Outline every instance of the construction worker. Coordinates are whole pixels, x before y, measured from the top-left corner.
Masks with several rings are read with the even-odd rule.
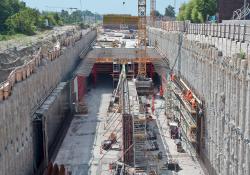
[[[192,98],[190,101],[192,108],[192,109],[196,109],[197,105],[195,98]]]
[[[190,102],[193,97],[191,90],[188,90],[186,94],[186,98],[188,102],[189,101]]]
[[[175,75],[172,73],[171,72],[170,79],[172,81],[176,80],[175,79]]]
[[[160,85],[160,97],[163,98],[163,93],[164,95],[163,89],[162,85],[161,87]]]

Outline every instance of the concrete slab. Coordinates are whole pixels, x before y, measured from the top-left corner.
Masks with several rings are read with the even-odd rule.
[[[173,160],[177,161],[181,169],[179,172],[174,172],[167,170],[160,172],[163,174],[171,174],[188,175],[192,174],[193,175],[203,175],[207,174],[206,170],[205,170],[203,165],[200,161],[193,147],[187,142],[183,141],[183,146],[185,150],[185,153],[181,153],[177,152],[177,148],[175,142],[175,140],[171,139],[170,134],[170,129],[167,123],[168,123],[168,119],[166,117],[164,113],[165,112],[164,107],[164,100],[156,97],[155,102],[155,112],[156,120],[159,131],[159,133],[158,133],[161,138],[165,152],[165,156],[166,156],[168,160]]]
[[[75,116],[72,122],[64,140],[56,158],[55,162],[59,164],[64,164],[73,175],[77,175],[98,174],[97,172],[100,165],[100,158],[103,156],[100,154],[100,150],[101,142],[105,139],[103,138],[104,126],[105,118],[109,103],[110,97],[112,91],[111,87],[103,86],[95,89],[92,89],[86,97],[86,102],[88,102],[88,107],[89,111],[88,115],[83,116],[79,115]],[[113,159],[113,154],[108,155]]]

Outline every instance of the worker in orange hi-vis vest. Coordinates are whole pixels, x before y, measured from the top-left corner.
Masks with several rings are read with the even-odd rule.
[[[175,75],[172,73],[171,72],[170,79],[172,81],[176,80],[175,79]]]
[[[191,90],[188,90],[186,96],[186,98],[189,102],[193,97]]]
[[[160,86],[160,97],[163,98],[164,93],[163,88],[164,87]]]
[[[112,163],[109,163],[109,171],[112,172]]]
[[[192,105],[192,109],[196,109],[197,106],[196,101],[193,97],[190,101],[191,105]]]

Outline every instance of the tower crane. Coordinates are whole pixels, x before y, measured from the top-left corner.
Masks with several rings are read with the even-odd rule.
[[[138,0],[138,18],[139,16],[138,23],[138,40],[139,54],[140,58],[138,64],[138,76],[141,77],[146,77],[147,70],[146,69],[146,63],[147,63],[146,59],[147,55],[147,42],[146,37],[147,39],[146,28],[147,23],[146,10],[146,0]]]
[[[155,21],[155,16],[156,18],[155,14],[156,8],[156,0],[151,0],[150,3],[150,16],[151,24],[154,25]]]

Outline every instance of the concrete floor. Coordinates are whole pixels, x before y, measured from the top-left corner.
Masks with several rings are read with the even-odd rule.
[[[102,174],[98,172],[103,172],[108,171],[108,165],[111,161],[109,159],[114,160],[117,156],[119,151],[112,151],[106,154],[105,151],[100,151],[101,142],[108,138],[103,136],[104,130],[105,117],[107,116],[107,111],[112,91],[112,87],[106,84],[99,86],[95,89],[91,89],[91,91],[87,94],[86,99],[88,106],[89,113],[84,116],[76,115],[73,120],[68,131],[60,149],[56,158],[55,163],[64,164],[73,175],[91,175]],[[111,85],[113,83],[108,83]]]
[[[117,114],[112,117],[113,113],[108,114],[107,111],[112,91],[111,82],[109,83],[104,81],[101,85],[97,85],[97,88],[91,90],[86,96],[86,101],[88,104],[89,113],[85,116],[77,115],[74,118],[59,151],[55,161],[58,164],[64,164],[68,170],[72,172],[72,175],[109,175],[113,173],[109,169],[109,164],[119,159],[121,155],[119,150],[121,143],[121,115]],[[170,137],[166,118],[164,114],[164,110],[162,109],[164,101],[158,98],[155,101],[155,121],[153,125],[158,136],[157,140],[160,150],[158,151],[152,151],[148,152],[148,157],[156,157],[159,151],[163,151],[163,159],[157,162],[153,159],[148,163],[154,167],[158,165],[158,172],[162,175],[168,174],[193,175],[201,175],[206,174],[196,155],[195,151],[188,145],[183,144],[186,151],[186,153],[178,153],[174,141]],[[118,143],[112,147],[115,148],[108,151],[101,150],[101,142],[107,138],[111,132],[117,133]],[[163,168],[168,159],[172,159],[177,160],[181,168],[179,172],[173,172]]]
[[[194,149],[189,143],[185,142],[185,140],[182,141],[183,147],[185,149],[185,153],[181,153],[177,152],[176,143],[175,145],[175,140],[174,140],[170,138],[170,134],[169,127],[167,123],[168,121],[164,113],[164,100],[160,99],[161,98],[156,98],[155,103],[155,115],[159,132],[158,135],[161,138],[165,152],[164,155],[168,158],[166,159],[171,159],[177,161],[181,169],[179,172],[175,172],[167,170],[166,172],[162,171],[162,175],[164,174],[168,174],[189,175],[203,175],[207,174],[206,170],[205,170],[203,165],[200,161]]]

